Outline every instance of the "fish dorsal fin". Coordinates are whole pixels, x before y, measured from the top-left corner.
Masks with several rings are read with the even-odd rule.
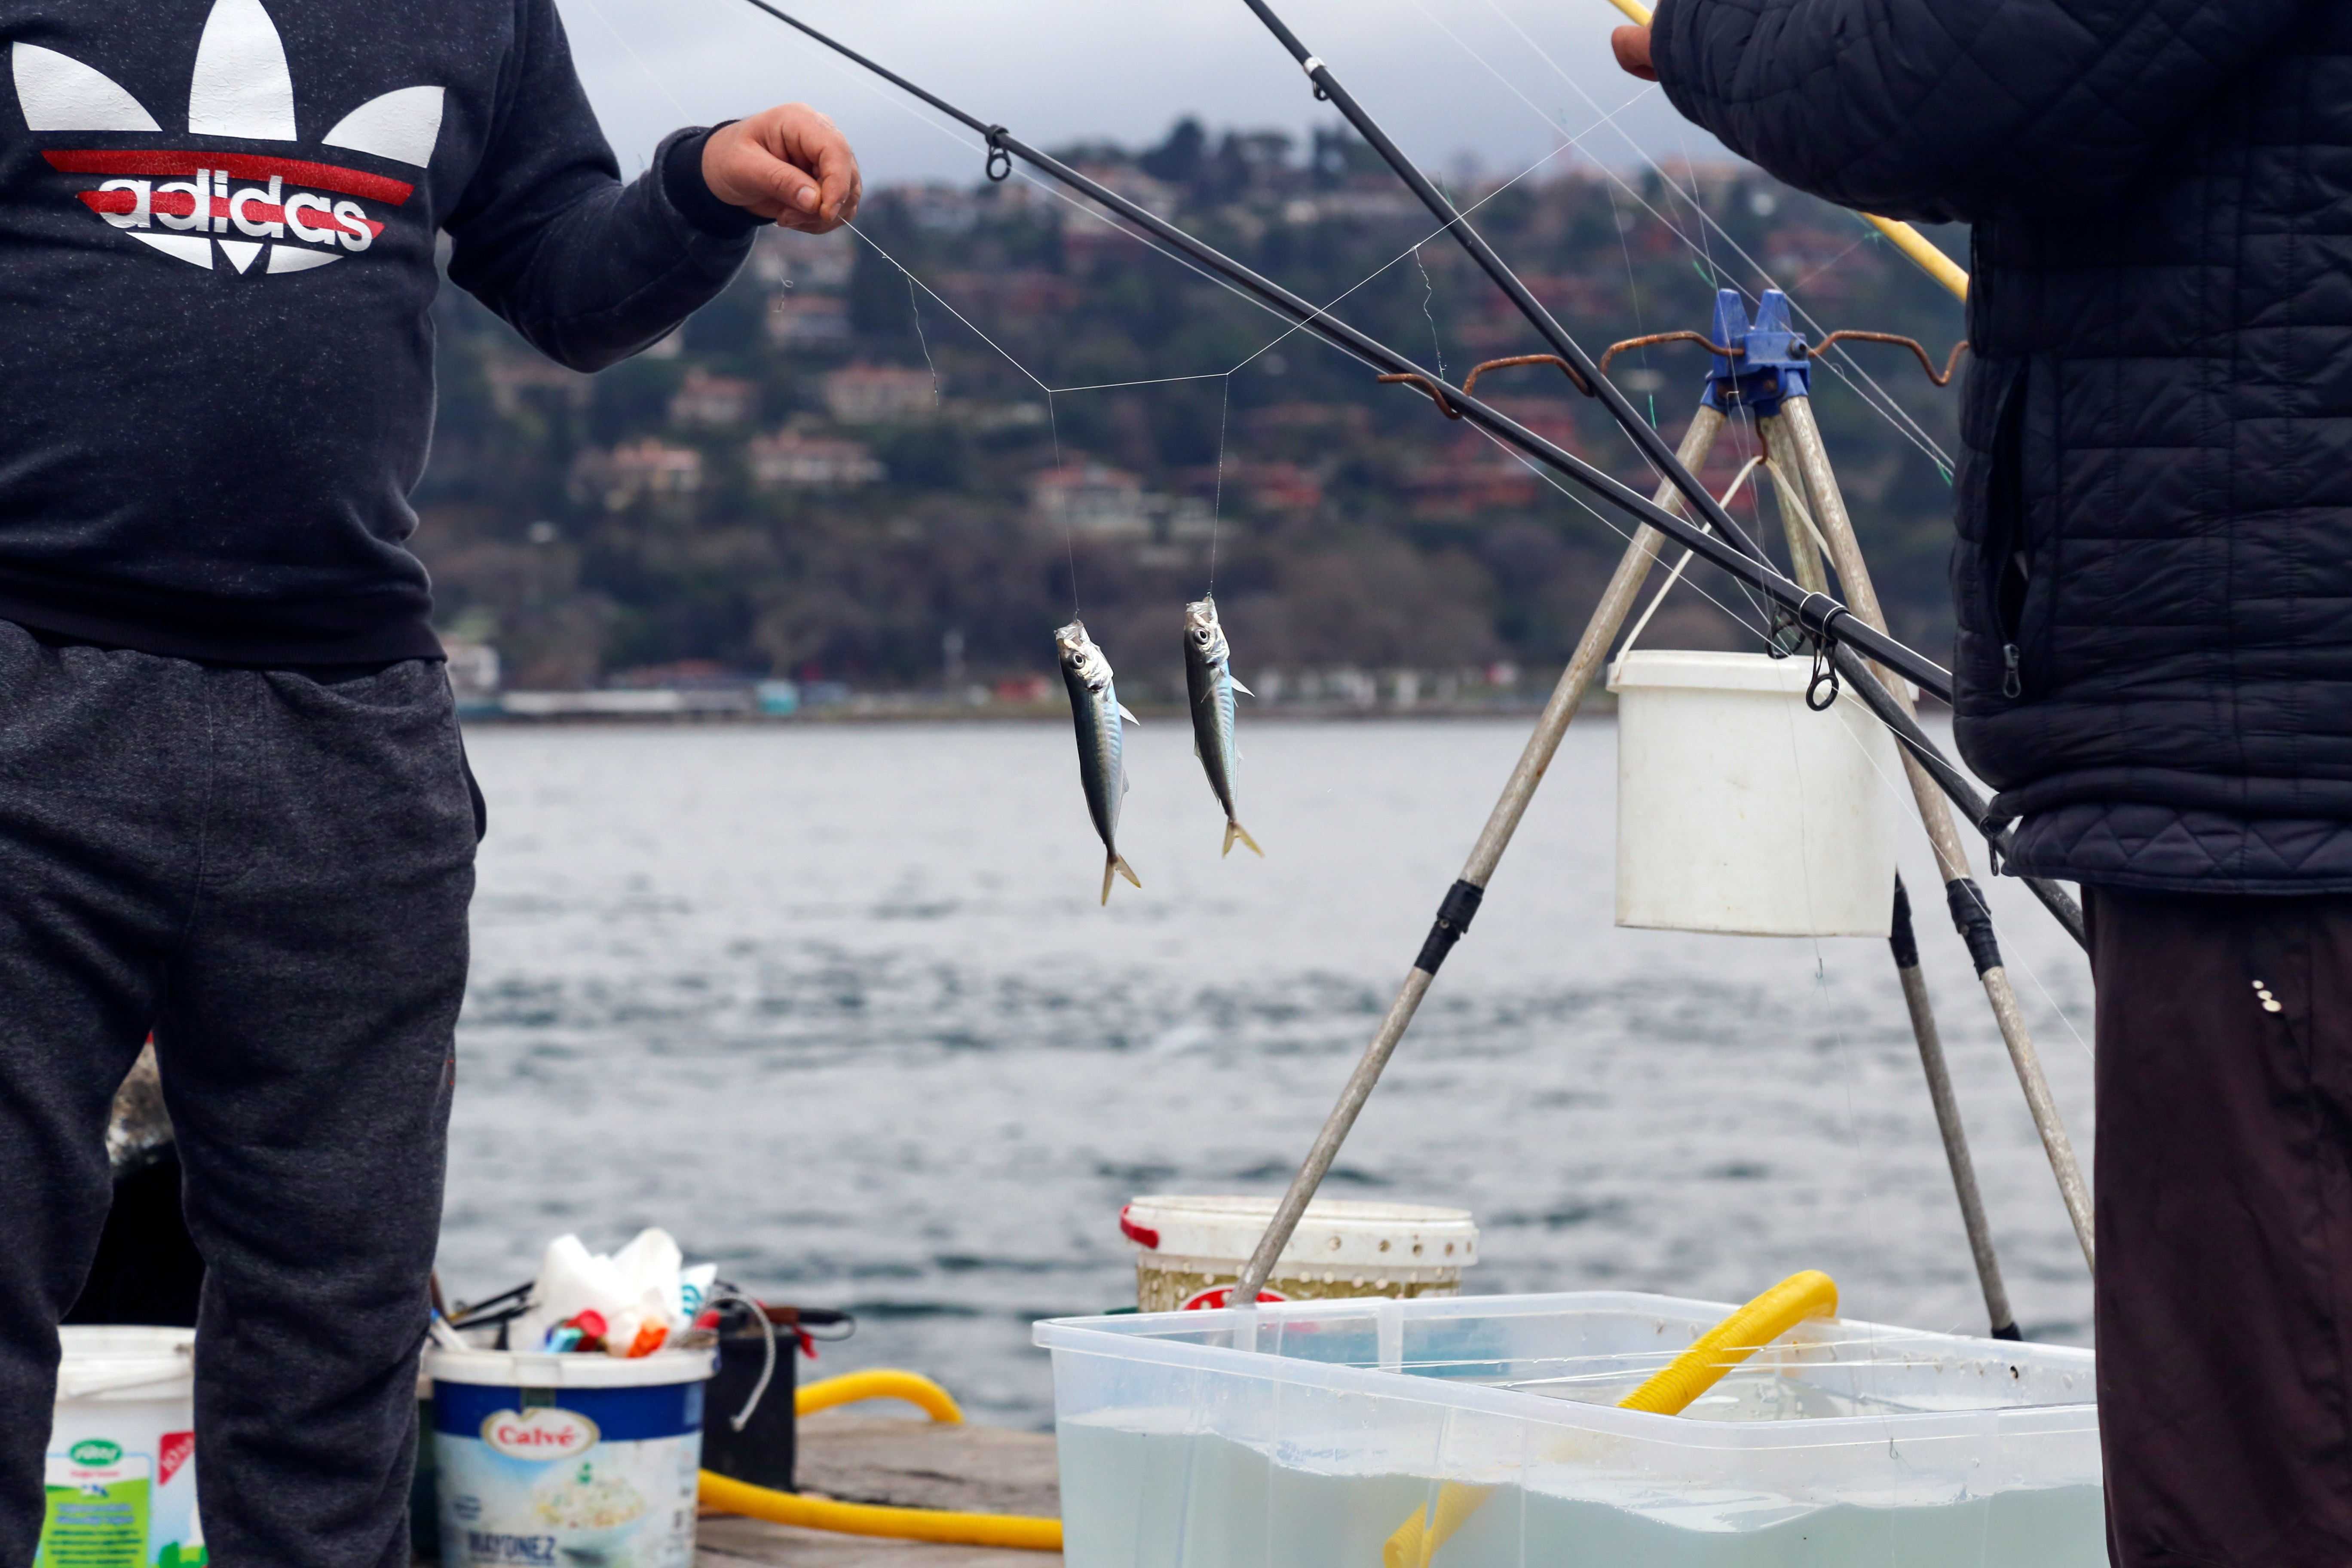
[[[1139,725],[1140,721],[1122,702],[1116,705],[1122,719],[1127,722]]]
[[[1255,697],[1255,692],[1249,689],[1238,678],[1233,677],[1228,673],[1228,679],[1233,689],[1245,695]]]

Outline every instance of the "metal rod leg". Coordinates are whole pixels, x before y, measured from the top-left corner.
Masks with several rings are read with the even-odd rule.
[[[2021,1339],[2007,1295],[1925,979],[1921,972],[1907,892],[1899,875],[1895,880],[1890,942],[1988,1314],[1993,1339]]]
[[[1946,884],[1952,918],[1968,944],[2087,1265],[2095,1268],[2091,1197],[2005,968],[1981,891],[1974,880],[1963,845],[1941,790],[1906,750],[1905,767]],[[1886,622],[1806,396],[1784,399],[1775,435],[1801,474],[1852,612],[1867,625],[1884,631]],[[1882,675],[1895,700],[1909,711],[1913,703],[1906,682]]]
[[[1445,897],[1429,938],[1285,1194],[1229,1298],[1238,1307],[1255,1302],[1410,1024],[1438,968],[1475,912],[1479,900],[1638,595],[1664,537],[1642,525],[1621,559],[1458,879]],[[1702,466],[1724,423],[1721,413],[1701,405],[1685,436],[1677,457],[1689,470]],[[1656,492],[1659,506],[1675,506],[1681,499],[1669,482]]]

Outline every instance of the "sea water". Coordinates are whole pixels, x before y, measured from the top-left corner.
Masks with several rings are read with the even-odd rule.
[[[1938,1476],[1920,1476],[1915,1500],[1818,1504],[1738,1486],[1658,1487],[1581,1467],[1537,1463],[1491,1487],[1478,1509],[1434,1554],[1431,1568],[2099,1568],[2105,1561],[2102,1489],[2093,1484],[2009,1489],[1972,1497]],[[1362,1470],[1327,1453],[1264,1451],[1213,1434],[1155,1431],[1098,1416],[1063,1422],[1058,1429],[1067,1563],[1087,1568],[1381,1568],[1384,1545],[1402,1523],[1435,1503],[1442,1483],[1423,1475]]]

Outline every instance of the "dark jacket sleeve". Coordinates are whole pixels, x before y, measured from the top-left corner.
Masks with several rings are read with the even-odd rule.
[[[1892,216],[1976,222],[2103,198],[2174,145],[2200,109],[2247,64],[2277,45],[2301,15],[2324,0],[1661,0],[1654,23],[1653,59],[1675,107],[1778,177],[1835,202]]]
[[[612,364],[659,339],[726,286],[747,254],[759,220],[723,207],[699,183],[698,157],[672,155],[698,150],[702,131],[679,132],[665,141],[645,174],[625,185],[577,77],[553,0],[518,0],[517,45],[504,69],[496,117],[482,162],[444,225],[453,240],[448,274],[551,358],[577,370],[593,371]]]

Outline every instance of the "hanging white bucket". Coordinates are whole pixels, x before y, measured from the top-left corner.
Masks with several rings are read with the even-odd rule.
[[[1622,926],[1759,935],[1886,937],[1891,926],[1894,811],[1903,775],[1891,735],[1850,693],[1818,714],[1805,705],[1811,658],[1637,649],[1618,660],[1608,685],[1619,697],[1616,923]]]

